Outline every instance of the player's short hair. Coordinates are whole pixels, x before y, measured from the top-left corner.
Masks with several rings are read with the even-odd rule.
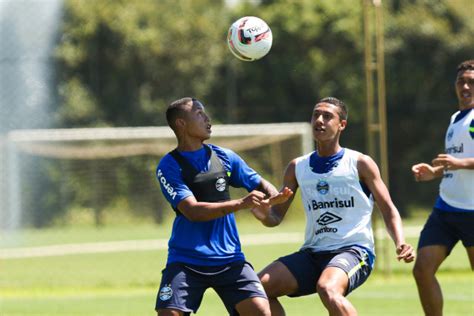
[[[317,104],[322,103],[328,103],[333,105],[337,107],[338,109],[338,113],[341,120],[347,120],[348,118],[348,111],[347,107],[344,102],[334,97],[325,97],[318,101]]]
[[[180,99],[179,99],[170,103],[166,111],[166,117],[168,125],[174,130],[175,128],[175,122],[177,118],[181,118],[183,115],[184,111],[184,106],[188,104],[190,102],[194,101],[194,98],[189,97],[185,97]]]
[[[469,70],[470,71],[474,71],[474,60],[466,60],[458,65],[457,70],[457,74],[458,76],[462,73]]]

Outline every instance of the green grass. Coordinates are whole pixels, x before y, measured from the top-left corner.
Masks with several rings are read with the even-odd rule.
[[[20,315],[88,315],[154,315],[154,303],[162,269],[166,259],[166,250],[142,251],[76,255],[1,260],[0,265],[0,316]],[[412,264],[399,263],[394,260],[393,248],[391,248],[392,260],[390,261],[393,271],[390,276],[385,276],[378,267],[367,282],[348,297],[362,315],[398,315],[403,314],[422,315],[414,281],[411,275]],[[139,239],[167,238],[170,226],[135,225],[128,227],[106,227],[99,229],[87,227],[23,231],[2,239],[3,247],[46,245],[65,243]],[[474,315],[474,280],[464,248],[458,245],[442,267],[439,276],[445,297],[445,315]],[[278,257],[297,250],[300,244],[285,244],[273,245],[243,245],[247,258],[254,266],[257,271]],[[316,295],[299,298],[281,298],[288,315],[323,315],[327,313]],[[302,231],[303,224],[292,222],[270,230],[245,219],[239,221],[240,234],[279,232],[286,231]],[[198,315],[226,315],[225,310],[218,297],[212,290],[208,290]],[[417,243],[415,239],[409,241]]]

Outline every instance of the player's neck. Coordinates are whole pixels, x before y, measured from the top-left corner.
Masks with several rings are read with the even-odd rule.
[[[331,143],[322,142],[318,142],[317,145],[317,152],[320,157],[328,157],[334,155],[340,151],[341,147],[338,142],[334,143],[330,142]]]
[[[184,138],[186,139],[178,140],[178,145],[177,147],[178,151],[195,151],[201,149],[203,145],[203,141],[198,139],[192,138]]]

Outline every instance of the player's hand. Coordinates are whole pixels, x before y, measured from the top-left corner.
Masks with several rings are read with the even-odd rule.
[[[414,248],[409,244],[405,244],[405,243],[397,247],[396,251],[397,255],[397,260],[402,260],[407,263],[412,262],[415,258]]]
[[[242,208],[250,208],[262,205],[262,203],[264,204],[268,204],[268,199],[265,203],[265,194],[262,192],[257,190],[253,190],[243,198],[242,199]]]
[[[456,170],[461,168],[462,164],[460,160],[450,155],[446,154],[439,154],[432,162],[433,166],[441,166],[446,170]]]
[[[264,202],[269,204],[270,206],[278,204],[284,203],[293,195],[293,191],[287,187],[284,187],[278,194],[271,197],[268,200],[264,201]]]
[[[256,206],[251,209],[252,214],[259,220],[261,221],[266,219],[270,216],[271,212],[271,206],[274,205],[284,203],[293,195],[293,191],[287,187],[284,187],[278,194],[271,197],[265,200],[261,201],[260,205]]]
[[[415,178],[415,181],[428,181],[433,179],[436,177],[435,174],[436,170],[431,165],[424,163],[418,163],[420,164],[413,165],[411,170]]]

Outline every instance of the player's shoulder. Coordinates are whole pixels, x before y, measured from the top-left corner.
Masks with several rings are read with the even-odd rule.
[[[219,146],[212,144],[207,144],[211,150],[213,150],[221,160],[230,161],[231,161],[239,157],[238,154],[237,154],[231,149]]]
[[[310,159],[310,158],[314,153],[315,155],[315,151],[311,151],[313,152],[308,153],[293,159],[293,160],[290,161],[290,164],[294,164],[295,165],[302,162],[303,161]]]
[[[162,170],[168,170],[172,168],[178,167],[178,163],[176,161],[170,153],[167,153],[166,155],[162,157],[157,166],[157,170],[161,169]]]

